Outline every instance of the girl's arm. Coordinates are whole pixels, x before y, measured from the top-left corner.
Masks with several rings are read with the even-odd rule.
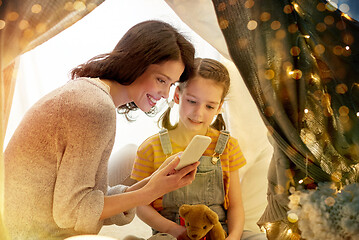
[[[240,239],[243,232],[244,224],[244,209],[242,199],[241,189],[240,185],[239,172],[237,169],[236,171],[230,172],[229,198],[229,207],[227,213],[228,226],[228,230],[229,234],[228,235],[227,240],[232,239],[236,239],[234,240]]]
[[[194,179],[199,162],[193,164],[174,172],[174,168],[179,164],[179,157],[177,157],[166,166],[156,171],[149,177],[144,179],[128,189],[125,193],[114,195],[104,197],[104,207],[100,219],[105,219],[141,205],[148,205],[154,200],[162,196],[166,193],[190,184]]]
[[[139,218],[148,225],[154,229],[155,229],[160,232],[164,233],[168,233],[177,238],[178,239],[189,239],[187,236],[186,228],[164,217],[158,212],[150,205],[144,205],[146,206],[141,206],[137,207],[136,212]]]

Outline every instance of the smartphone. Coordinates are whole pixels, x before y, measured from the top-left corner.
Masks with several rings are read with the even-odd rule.
[[[198,161],[205,151],[211,142],[211,138],[207,136],[199,135],[195,135],[180,157],[180,161],[178,165],[176,166],[175,170],[179,170],[184,167],[194,163]]]

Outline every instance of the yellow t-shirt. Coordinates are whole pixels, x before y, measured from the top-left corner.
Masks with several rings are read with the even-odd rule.
[[[149,176],[160,167],[163,162],[169,157],[164,154],[162,150],[159,134],[155,134],[147,139],[139,146],[134,164],[131,175],[131,178],[139,181]],[[237,139],[230,136],[225,149],[220,158],[223,173],[223,177],[225,193],[224,206],[228,210],[229,202],[228,192],[229,188],[229,180],[230,172],[237,170],[245,165],[246,161],[239,146]],[[209,128],[206,135],[211,137],[212,141],[204,153],[203,156],[212,156],[220,133],[219,131],[212,128]],[[162,197],[152,202],[152,206],[159,212],[162,208]],[[185,148],[179,146],[171,140],[173,154],[183,151]]]

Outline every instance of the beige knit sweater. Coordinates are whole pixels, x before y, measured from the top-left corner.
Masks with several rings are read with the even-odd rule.
[[[5,202],[4,217],[6,226],[12,239],[63,239],[69,236],[80,234],[98,233],[103,223],[99,219],[103,209],[105,195],[118,193],[124,191],[124,186],[116,186],[108,191],[107,178],[107,164],[114,143],[116,123],[116,116],[115,107],[111,97],[104,87],[95,80],[86,78],[80,78],[71,81],[40,99],[26,114],[11,139],[4,153],[5,171]],[[129,223],[133,217],[132,211],[130,216],[122,214],[113,218],[119,225]]]

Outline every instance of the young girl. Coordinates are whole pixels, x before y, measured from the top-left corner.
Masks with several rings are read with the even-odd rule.
[[[244,213],[242,202],[238,169],[245,165],[246,161],[235,138],[231,137],[225,129],[225,124],[220,113],[224,99],[228,92],[230,84],[230,79],[227,69],[220,62],[210,59],[204,59],[196,58],[195,63],[195,76],[177,87],[174,96],[174,102],[179,104],[179,122],[173,126],[170,122],[170,108],[161,116],[159,123],[164,129],[159,133],[149,138],[139,147],[132,172],[132,178],[139,181],[151,175],[163,162],[170,155],[184,150],[195,135],[205,135],[211,137],[212,142],[201,158],[196,177],[192,184],[172,192],[166,194],[149,205],[137,207],[137,213],[139,217],[156,231],[168,233],[179,239],[188,239],[185,227],[181,225],[178,212],[179,208],[182,204],[205,204],[217,213],[224,229],[228,232],[228,239],[243,239]]]

